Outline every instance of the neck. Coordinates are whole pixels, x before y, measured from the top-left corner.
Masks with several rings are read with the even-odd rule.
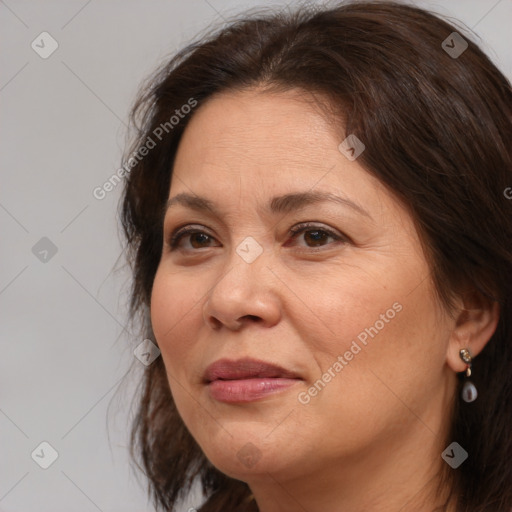
[[[293,475],[280,473],[268,473],[255,481],[249,483],[261,512],[380,512],[384,510],[391,512],[410,510],[417,512],[455,512],[454,503],[444,506],[450,489],[446,487],[439,491],[440,482],[448,467],[440,456],[445,447],[445,436],[433,434],[422,422],[417,421],[407,438],[398,437],[398,442],[369,447],[365,453],[358,452],[356,456],[328,460],[316,465],[306,462],[302,466],[308,470],[301,474],[300,469]]]

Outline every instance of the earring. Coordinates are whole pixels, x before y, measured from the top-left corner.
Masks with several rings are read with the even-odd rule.
[[[462,399],[466,402],[472,402],[476,399],[478,395],[477,390],[474,384],[469,380],[466,380],[464,383],[461,394]],[[467,379],[471,376],[472,358],[470,354],[468,349],[464,348],[460,350],[459,354],[463,362],[467,364],[466,368],[465,373]]]

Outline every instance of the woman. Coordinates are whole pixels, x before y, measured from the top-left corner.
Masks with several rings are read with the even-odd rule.
[[[512,203],[505,192],[512,183],[512,87],[479,48],[450,25],[424,10],[391,2],[352,2],[338,7],[243,19],[182,51],[150,80],[132,114],[140,129],[129,160],[122,214],[134,272],[132,312],[146,315],[145,334],[157,344],[162,356],[147,367],[133,438],[158,508],[173,510],[197,478],[206,496],[200,511],[456,511],[503,512],[512,510],[512,400],[511,369]]]

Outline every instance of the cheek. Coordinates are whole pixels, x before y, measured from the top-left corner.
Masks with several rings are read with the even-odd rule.
[[[297,305],[295,320],[303,341],[309,345],[308,350],[315,361],[316,370],[311,371],[309,384],[313,384],[319,378],[328,382],[326,388],[337,389],[349,407],[352,402],[356,408],[368,402],[369,408],[373,407],[365,396],[379,397],[379,391],[392,398],[394,389],[401,396],[413,399],[425,383],[431,385],[430,379],[435,378],[443,368],[447,339],[447,331],[434,298],[430,281],[426,279],[420,286],[416,285],[418,278],[404,279],[404,273],[411,270],[402,266],[378,273],[381,282],[377,282],[367,273],[353,267],[350,272],[336,272],[336,278],[326,278],[324,287],[315,286],[307,280],[294,279],[294,292],[300,300],[293,300]],[[421,272],[411,272],[415,277]]]
[[[166,273],[159,270],[155,277],[152,290],[150,311],[153,331],[161,352],[172,396],[180,414],[187,426],[193,425],[205,418],[193,419],[198,413],[195,409],[195,402],[189,399],[193,391],[190,385],[190,369],[196,367],[198,363],[197,359],[201,357],[201,351],[196,350],[197,338],[197,327],[201,294],[195,294],[190,284],[185,283],[183,278],[175,273]]]
[[[390,423],[396,420],[407,422],[414,421],[415,414],[423,417],[428,403],[442,381],[448,337],[446,327],[439,315],[436,304],[428,299],[430,291],[426,286],[409,295],[401,296],[391,294],[380,302],[381,308],[376,304],[367,307],[370,313],[352,324],[350,339],[344,340],[344,360],[350,359],[333,388],[332,401],[336,395],[343,397],[338,403],[352,413],[357,412],[372,419],[367,426]]]
[[[161,351],[167,369],[183,368],[183,362],[192,347],[190,338],[193,334],[190,321],[197,322],[200,294],[196,297],[191,289],[178,274],[166,274],[159,270],[156,274],[153,285],[150,311],[153,330]]]
[[[362,348],[376,334],[375,323],[378,332],[388,330],[388,326],[399,313],[400,305],[395,303],[400,295],[397,290],[384,286],[379,286],[362,270],[352,266],[348,268],[337,268],[321,277],[321,282],[317,279],[290,277],[289,282],[293,283],[293,294],[290,298],[292,322],[299,328],[299,336],[306,335],[305,342],[312,343],[311,350],[332,358],[343,354],[350,349],[353,341],[358,341]]]
[[[358,307],[355,299],[352,307],[338,303],[337,312],[334,306],[329,321],[329,338],[316,337],[317,345],[312,351],[312,356],[316,359],[319,369],[311,375],[298,406],[301,415],[311,423],[320,422],[319,431],[332,440],[327,447],[335,453],[354,449],[392,432],[397,432],[417,424],[419,417],[434,424],[428,404],[440,381],[439,374],[443,365],[444,332],[436,329],[438,317],[433,303],[429,303],[426,297],[426,290],[422,289],[408,296],[386,293],[376,296],[363,307]],[[336,339],[330,331],[338,334]]]

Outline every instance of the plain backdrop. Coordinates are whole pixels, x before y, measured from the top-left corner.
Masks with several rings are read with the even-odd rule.
[[[123,265],[116,212],[122,186],[117,187],[99,201],[91,193],[118,169],[125,142],[127,115],[142,79],[167,57],[193,39],[202,30],[248,8],[286,4],[282,2],[252,2],[244,0],[76,0],[46,1],[0,0],[0,100],[1,104],[0,257],[0,510],[5,512],[150,511],[143,482],[139,483],[127,456],[131,400],[143,368],[132,352],[142,340],[128,327],[126,305],[129,276]],[[475,30],[481,39],[477,41],[509,79],[512,75],[512,59],[509,29],[512,16],[512,0],[452,0],[411,2],[458,19]],[[200,504],[202,498],[196,492],[182,507],[183,512]],[[42,56],[58,43],[58,47],[47,59]],[[131,377],[121,382],[121,378],[133,366]],[[55,459],[47,469],[39,467]]]

